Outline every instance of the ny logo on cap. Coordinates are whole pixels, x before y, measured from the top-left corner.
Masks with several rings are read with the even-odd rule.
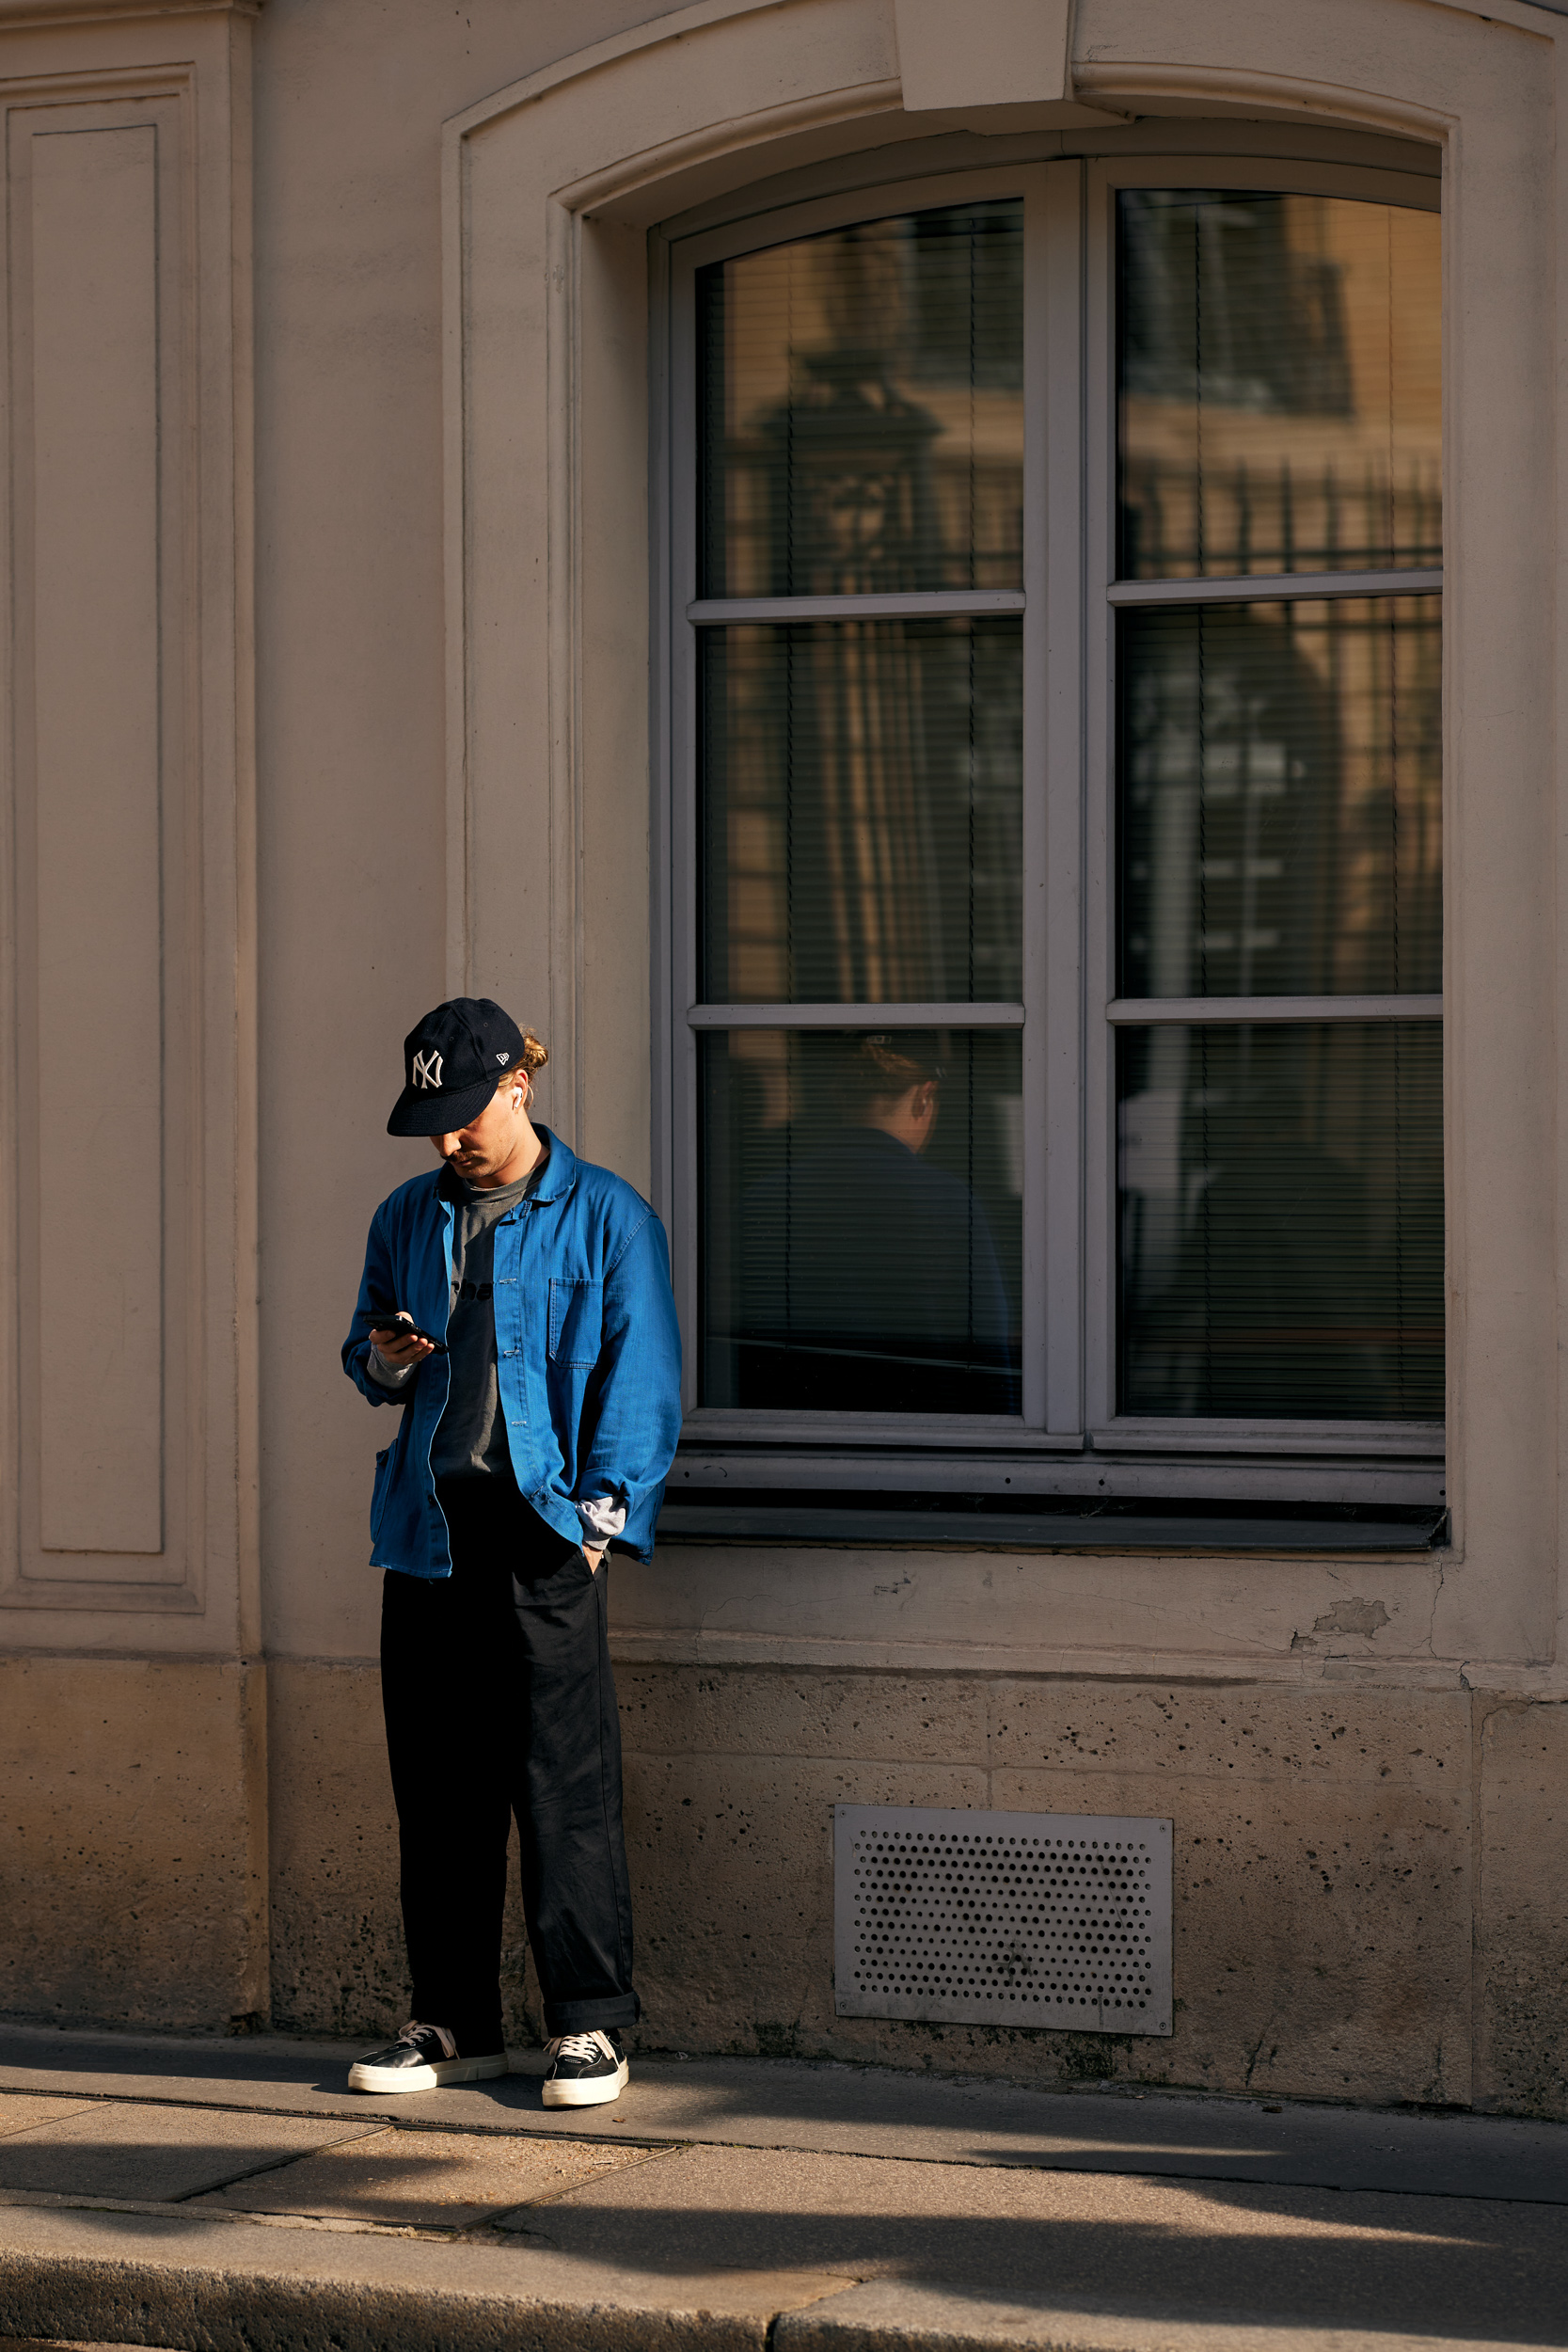
[[[433,1051],[428,1053],[416,1052],[413,1057],[413,1072],[411,1083],[424,1090],[433,1090],[440,1089],[443,1057]]]

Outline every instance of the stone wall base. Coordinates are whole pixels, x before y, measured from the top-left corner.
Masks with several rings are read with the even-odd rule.
[[[0,2011],[40,2021],[234,2031],[259,2028],[269,2016],[265,1824],[265,1667],[232,1661],[12,1656],[0,1659]]]
[[[989,2073],[1044,2083],[1104,2077],[1228,2091],[1465,2106],[1568,2116],[1568,1707],[1451,1691],[1228,1685],[625,1663],[618,1671],[645,2048],[794,2055]],[[1170,2041],[838,2019],[832,2010],[832,1807],[843,1802],[1168,1815],[1175,1820],[1175,2032]],[[393,1824],[373,1668],[273,1664],[273,2013],[280,2028],[377,2033],[406,2015]],[[513,2032],[524,2042],[538,2035],[536,1996],[515,1893],[505,1931]]]
[[[832,2058],[999,2074],[1046,2084],[1101,2077],[1223,2091],[1461,2106],[1568,2118],[1568,1704],[1453,1690],[1192,1683],[633,1663],[619,1668],[644,2047]],[[0,2010],[61,2022],[379,2036],[407,2016],[396,1843],[374,1667],[275,1661],[269,1665],[72,1658],[0,1661],[0,1761],[8,1799],[0,1883]],[[1171,1816],[1175,1823],[1175,2031],[1170,2040],[838,2019],[832,2010],[832,1808],[842,1802]],[[539,2039],[539,2010],[514,1870],[504,1940],[510,2033],[525,2045]]]

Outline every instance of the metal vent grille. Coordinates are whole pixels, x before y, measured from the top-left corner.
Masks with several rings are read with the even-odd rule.
[[[1171,2034],[1171,1822],[1157,1819],[842,1805],[835,1807],[835,2006],[838,2014],[1136,2034]]]

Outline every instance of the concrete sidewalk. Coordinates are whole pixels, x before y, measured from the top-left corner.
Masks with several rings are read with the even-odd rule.
[[[775,2347],[775,2352],[951,2352],[951,2346],[1016,2344],[1169,2352],[1365,2352],[1443,2344],[1568,2345],[1568,2127],[1491,2119],[1109,2092],[1054,2093],[835,2066],[746,2060],[636,2060],[630,2091],[613,2106],[573,2116],[542,2109],[535,2054],[503,2081],[401,2100],[354,2099],[341,2086],[351,2049],[309,2042],[180,2040],[0,2031],[0,2338],[149,2344],[208,2352],[468,2352],[468,2347]]]

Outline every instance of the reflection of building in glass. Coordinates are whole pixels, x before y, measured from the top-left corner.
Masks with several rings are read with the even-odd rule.
[[[865,223],[713,266],[699,277],[699,335],[705,367],[703,593],[711,596],[812,595],[1022,586],[1022,206],[1007,201]]]
[[[1439,223],[1436,214],[1322,197],[1129,189],[1119,197],[1121,309],[1121,576],[1148,578],[1434,564],[1440,561]]]
[[[1017,995],[1022,678],[1018,625],[854,623],[711,633],[705,644],[703,762],[706,993],[729,1001],[934,1001]],[[705,366],[705,586],[710,595],[838,594],[1022,582],[1022,207],[1005,202],[879,221],[744,257],[701,274],[699,333]]]
[[[1022,993],[1022,626],[1015,615],[904,619],[852,617],[705,627],[700,649],[699,752],[703,927],[699,987],[705,1001],[778,1007],[782,1025],[709,1038],[703,1048],[704,1402],[832,1411],[1013,1412],[1022,1275],[1021,1063],[1018,1037],[945,1035],[937,1116],[916,1136],[894,1104],[847,1108],[846,1086],[865,1041],[788,1029],[789,1005],[1017,1003]],[[842,595],[1022,586],[1022,205],[1006,201],[874,222],[718,264],[698,277],[699,340],[704,373],[702,591],[709,596]]]
[[[1441,803],[1440,600],[1433,596],[1167,609],[1125,615],[1120,635],[1121,993],[1132,996],[1437,993],[1441,986]]]
[[[1435,996],[1441,990],[1440,612],[1437,596],[1367,596],[1129,611],[1118,630],[1118,988],[1125,997],[1242,1004],[1262,997]],[[1233,1019],[1125,1029],[1118,1040],[1121,1409],[1155,1415],[1370,1418],[1436,1416],[1443,1406],[1441,1029],[1398,1019],[1264,1025]],[[1296,196],[1138,189],[1119,198],[1120,572],[1142,580],[1435,565],[1440,561],[1437,216],[1377,204]]]
[[[1440,610],[1434,596],[1204,608],[1128,615],[1121,642],[1121,991],[1146,998],[1436,993],[1441,988]],[[1443,1407],[1439,1030],[1352,1023],[1216,1028],[1173,1025],[1129,1032],[1121,1045],[1122,1373],[1125,1409],[1154,1413],[1417,1416]]]
[[[711,1000],[736,1002],[935,1002],[1018,999],[1022,964],[1020,889],[1022,634],[1016,618],[747,625],[705,633],[702,660],[702,824],[705,882],[704,991]]]

